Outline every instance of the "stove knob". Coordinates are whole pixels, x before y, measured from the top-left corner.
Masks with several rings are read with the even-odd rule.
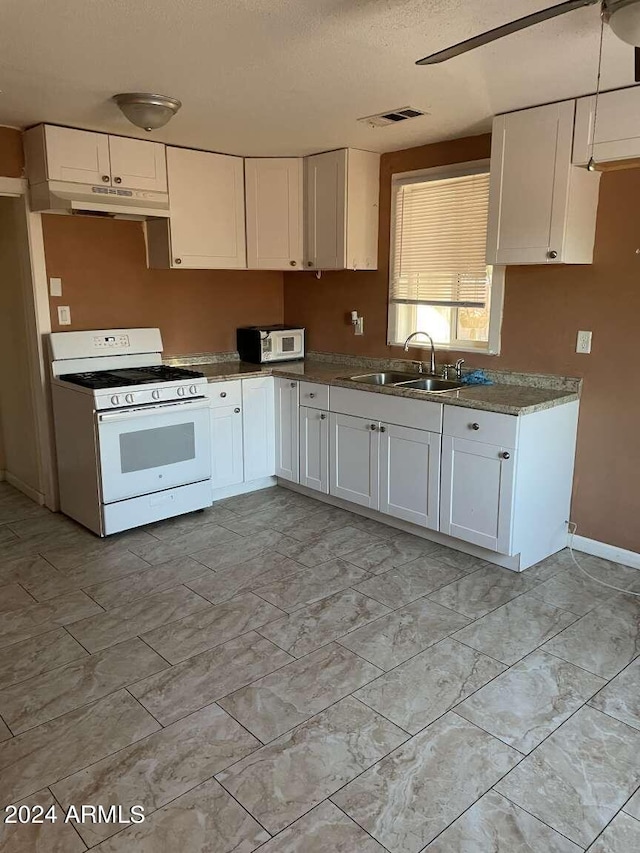
[[[191,385],[189,388],[190,395],[191,394],[193,395],[197,394],[198,389],[197,388],[195,385]]]
[[[134,398],[133,394],[130,393],[125,395],[125,399],[126,403],[131,404],[134,402]]]
[[[111,397],[111,401],[112,405],[116,406],[119,405],[119,397],[116,395],[115,395]]]
[[[160,399],[160,391],[156,389],[152,391],[152,397],[155,401],[156,400]]]
[[[185,394],[185,388],[182,386],[177,388],[177,395],[181,397],[183,397]]]

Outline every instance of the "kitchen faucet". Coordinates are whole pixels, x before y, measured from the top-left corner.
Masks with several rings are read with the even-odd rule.
[[[433,339],[427,332],[417,331],[408,336],[404,344],[404,351],[408,353],[409,347],[409,342],[416,337],[420,335],[424,335],[429,339],[431,347],[431,351],[429,371],[431,375],[436,375],[436,366],[435,349]],[[420,367],[420,373],[424,372],[424,366],[422,362],[417,362]]]

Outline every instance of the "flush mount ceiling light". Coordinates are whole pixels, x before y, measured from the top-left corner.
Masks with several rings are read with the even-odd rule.
[[[177,113],[181,106],[181,101],[167,96],[149,93],[122,93],[114,95],[113,99],[127,119],[136,126],[149,131],[161,128]]]
[[[610,0],[604,4],[604,15],[615,35],[623,41],[635,46],[640,46],[640,4],[635,0]]]

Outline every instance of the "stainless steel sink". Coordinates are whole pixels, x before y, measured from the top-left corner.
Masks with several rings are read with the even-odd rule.
[[[401,388],[407,388],[434,393],[455,390],[464,387],[462,383],[455,381],[446,380],[435,377],[426,377],[400,383],[394,383]]]
[[[357,382],[374,385],[395,385],[408,382],[419,378],[419,374],[415,373],[408,373],[387,371],[383,372],[359,375],[349,377],[350,380]]]

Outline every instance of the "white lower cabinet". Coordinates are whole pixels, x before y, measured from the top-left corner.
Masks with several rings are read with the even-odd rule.
[[[439,530],[439,502],[440,478],[441,435],[423,430],[392,425],[380,424],[379,510],[384,513],[435,530]]]
[[[325,494],[329,493],[329,414],[325,411],[320,411],[314,408],[300,407],[299,427],[300,443],[300,459],[299,480],[300,484]]]
[[[348,501],[373,509],[378,509],[379,499],[379,442],[380,436],[378,424],[367,419],[342,414],[330,413],[330,494]]]
[[[244,453],[244,480],[248,482],[275,475],[275,423],[274,400],[274,378],[268,376],[242,380],[243,435]]]
[[[243,483],[244,478],[243,449],[243,424],[241,407],[237,405],[229,405],[219,406],[211,407],[212,490]]]
[[[295,483],[299,483],[299,385],[298,381],[276,378],[275,383],[275,430],[276,436],[275,459],[275,471],[277,476]]]

